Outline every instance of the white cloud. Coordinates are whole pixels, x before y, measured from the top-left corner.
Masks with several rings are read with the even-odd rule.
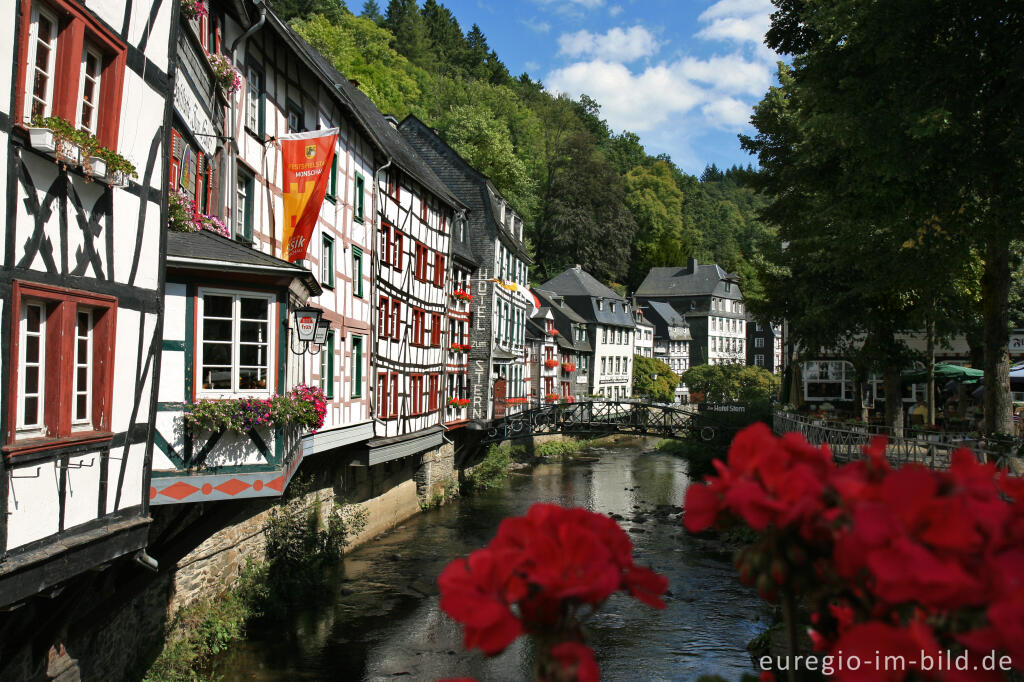
[[[585,30],[561,35],[558,39],[559,53],[574,57],[586,56],[607,61],[622,62],[629,62],[640,58],[654,55],[659,50],[659,43],[649,31],[638,24],[627,29],[616,27],[603,34],[595,34]]]
[[[733,94],[744,94],[760,98],[772,83],[773,71],[768,65],[761,61],[752,61],[738,54],[733,54],[722,57],[715,56],[705,60],[692,58],[685,58],[679,62],[679,67],[686,78],[706,84],[715,90]]]
[[[708,21],[724,17],[741,16],[769,13],[774,10],[770,0],[720,0],[712,5],[699,16],[699,20]]]
[[[521,23],[534,32],[542,33],[546,33],[550,32],[551,26],[549,22],[531,19],[529,20],[522,20]]]
[[[609,15],[612,17],[616,17],[621,14],[624,10],[621,5],[613,5],[608,8]]]
[[[762,44],[766,32],[770,26],[770,14],[774,10],[770,0],[719,0],[702,13],[697,19],[702,23],[708,24],[695,35],[699,38],[709,40],[723,40],[740,44],[747,43]]]
[[[708,122],[717,127],[729,130],[740,128],[748,123],[752,112],[752,105],[731,97],[722,97],[713,100],[702,106],[701,110]]]
[[[613,129],[640,132],[653,130],[674,115],[689,112],[705,99],[700,88],[687,81],[678,70],[663,64],[647,68],[638,74],[633,74],[624,64],[598,60],[576,63],[550,73],[545,80],[547,87],[557,93],[564,93],[576,98],[584,92],[601,103],[601,116],[607,120]]]
[[[533,61],[527,61],[524,65],[525,69],[529,72],[533,72],[537,71],[540,67],[540,63]]]

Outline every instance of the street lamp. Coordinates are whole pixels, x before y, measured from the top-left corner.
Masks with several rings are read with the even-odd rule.
[[[319,309],[308,305],[293,310],[295,338],[291,339],[291,349],[293,353],[301,355],[306,352],[319,353],[319,346],[323,345],[330,327],[329,321],[322,319],[323,312]],[[310,348],[311,343],[318,347],[315,351]],[[294,345],[297,339],[299,346]]]

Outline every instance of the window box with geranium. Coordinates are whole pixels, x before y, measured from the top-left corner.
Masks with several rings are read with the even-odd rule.
[[[526,404],[528,401],[528,399],[524,397],[516,397],[512,398],[508,398],[506,401],[507,404],[512,405],[517,405]]]
[[[450,398],[447,403],[449,407],[462,408],[468,405],[470,401],[469,399],[461,398]]]
[[[452,343],[450,348],[452,352],[462,352],[470,350],[472,347],[470,344]]]
[[[184,232],[197,232],[204,229],[222,236],[230,238],[230,232],[224,223],[217,217],[205,214],[198,210],[194,201],[180,189],[170,192],[168,204],[168,230]]]
[[[243,397],[239,398],[200,400],[184,418],[187,427],[194,436],[206,432],[231,431],[245,435],[258,427],[269,427],[276,428],[288,425],[298,426],[315,432],[322,427],[326,410],[326,401],[322,389],[305,385],[298,385],[287,394],[264,398]]]
[[[101,145],[95,136],[83,130],[76,129],[71,123],[60,117],[52,116],[46,118],[36,117],[33,121],[33,126],[29,127],[30,144],[33,148],[53,156],[57,162],[65,165],[82,166],[85,173],[90,177],[104,180],[108,185],[122,187],[127,186],[128,177],[137,177],[136,168],[127,159],[115,152]]]
[[[181,0],[181,15],[188,20],[196,20],[208,15],[207,9],[203,0]]]
[[[553,403],[558,401],[561,396],[556,393],[549,393],[545,395],[545,401],[549,403]]]
[[[570,373],[576,371],[577,368],[575,364],[571,362],[562,362],[562,368],[565,372]]]
[[[218,85],[222,88],[226,95],[230,96],[237,92],[241,86],[241,77],[228,57],[218,54],[210,54],[208,57],[209,63],[214,73],[215,79]]]
[[[557,368],[560,364],[558,360],[554,359],[545,360],[544,365],[547,369],[553,369]]]
[[[559,330],[554,328],[551,329],[546,332],[551,336],[553,337],[559,335]]]
[[[460,289],[455,289],[452,293],[452,297],[460,301],[472,301],[473,297],[470,293],[464,290]]]

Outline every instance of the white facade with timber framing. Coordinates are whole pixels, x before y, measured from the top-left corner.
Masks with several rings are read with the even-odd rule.
[[[371,465],[441,445],[447,398],[447,368],[450,345],[448,312],[449,298],[451,231],[456,228],[456,210],[465,210],[407,144],[391,120],[382,118],[381,136],[391,163],[378,174],[375,196],[377,215],[377,248],[374,259],[376,316],[374,351],[376,439],[370,443],[366,462]]]
[[[213,2],[202,20],[180,20],[177,43],[178,61],[168,190],[184,195],[195,211],[219,218],[228,234],[170,231],[168,238],[165,334],[152,488],[153,505],[281,495],[305,455],[360,439],[359,429],[350,440],[335,437],[327,447],[322,442],[350,423],[365,425],[361,439],[370,437],[365,399],[345,400],[355,391],[335,374],[347,361],[346,347],[352,342],[363,368],[361,346],[367,330],[368,305],[349,298],[354,289],[347,261],[337,256],[366,245],[366,231],[352,226],[353,182],[366,151],[350,125],[345,127],[335,98],[322,86],[311,63],[294,47],[291,32],[267,9],[248,3]],[[328,193],[304,264],[281,260],[282,158],[278,135],[334,125],[342,130]],[[321,386],[329,398],[320,444],[296,426],[260,427],[244,435],[222,430],[194,434],[184,424],[184,414],[199,400],[274,397],[302,383]],[[297,355],[291,351],[290,311],[308,303],[318,303],[333,326],[318,353]],[[227,55],[245,76],[238,92],[230,93],[216,83],[209,59],[215,54]]]
[[[0,31],[0,81],[11,95],[0,107],[0,162],[6,170],[6,189],[0,201],[5,218],[5,246],[0,264],[0,341],[6,350],[0,357],[3,392],[3,474],[0,478],[0,606],[9,605],[146,547],[149,519],[149,473],[160,344],[165,172],[168,152],[163,131],[169,115],[172,2],[132,11],[132,5],[110,0],[21,0],[10,4]],[[50,139],[46,130],[28,128],[36,118],[57,117],[93,135],[98,144],[127,158],[137,168],[137,179],[103,173],[98,162]]]
[[[530,390],[526,377],[526,320],[534,308],[527,284],[528,267],[531,262],[523,242],[523,221],[488,178],[475,169],[417,117],[409,116],[400,125],[401,132],[423,160],[468,209],[466,234],[459,232],[453,239],[453,252],[457,260],[461,254],[470,255],[479,266],[473,273],[470,308],[471,323],[469,349],[466,359],[467,375],[468,420],[488,420],[523,408]]]

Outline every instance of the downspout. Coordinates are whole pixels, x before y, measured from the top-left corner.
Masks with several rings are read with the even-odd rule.
[[[379,314],[380,306],[375,296],[377,282],[380,272],[380,263],[378,249],[378,232],[380,221],[380,212],[377,207],[380,182],[380,174],[392,165],[393,159],[389,156],[387,162],[375,170],[373,178],[373,206],[372,233],[371,240],[368,246],[371,254],[371,279],[369,300],[371,304],[370,313],[370,348],[367,353],[367,358],[375,358],[377,354],[379,330],[377,328],[376,321]],[[369,400],[370,418],[376,422],[377,385],[376,372],[371,363],[368,363],[369,375],[367,379]]]
[[[237,143],[236,119],[237,111],[235,95],[230,95],[229,133],[228,137],[231,148],[229,159],[229,181],[226,189],[229,193],[232,227],[233,232],[237,232],[237,156],[239,152],[239,147]],[[236,62],[236,50],[241,43],[259,30],[264,25],[266,18],[266,7],[263,0],[253,0],[254,4],[259,10],[259,20],[232,42],[229,49],[230,59],[233,66]]]

